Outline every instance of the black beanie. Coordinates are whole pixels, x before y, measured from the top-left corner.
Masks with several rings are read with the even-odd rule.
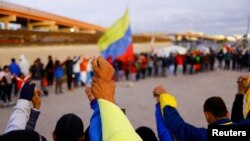
[[[57,141],[78,141],[79,138],[83,136],[84,130],[84,126],[82,121],[79,117],[74,114],[64,114],[57,122],[56,127],[54,132],[56,137]]]
[[[14,130],[0,136],[0,141],[47,141],[45,137],[39,135],[37,132],[29,130]]]
[[[143,126],[138,128],[137,127],[136,131],[139,136],[140,136],[143,141],[158,141],[158,140],[155,134],[152,129],[148,127]]]

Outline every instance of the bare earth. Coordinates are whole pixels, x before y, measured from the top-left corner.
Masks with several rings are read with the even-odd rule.
[[[24,54],[31,64],[32,64],[35,59],[39,57],[39,59],[40,57],[42,62],[47,63],[47,61],[48,55],[52,55],[52,57],[60,60],[63,61],[69,56],[72,56],[70,57],[81,55],[87,57],[91,57],[96,56],[100,54],[100,52],[98,49],[97,45],[93,44],[90,44],[86,45],[62,45],[42,46],[36,46],[22,47],[24,46],[16,47],[0,47],[0,66],[2,66],[10,63],[11,58],[15,58],[18,64],[20,54]],[[139,44],[134,44],[134,51],[135,53],[144,52],[148,52],[152,50],[152,46],[148,43],[141,43]],[[164,46],[168,45],[170,43],[155,43],[154,45],[155,47]]]
[[[142,126],[150,126],[156,133],[156,128],[154,116],[155,101],[152,95],[152,91],[155,86],[161,84],[167,88],[169,92],[176,96],[178,103],[178,109],[181,115],[188,122],[199,127],[206,127],[207,125],[203,112],[203,104],[206,99],[211,96],[221,96],[224,100],[230,112],[236,91],[236,80],[239,75],[248,74],[245,72],[236,72],[215,70],[217,71],[188,76],[178,76],[176,77],[172,76],[165,78],[150,78],[136,82],[135,82],[133,87],[127,87],[127,82],[120,82],[116,83],[116,102],[121,108],[125,108],[127,116],[135,128]],[[88,99],[85,95],[83,87],[75,89],[71,92],[66,91],[66,85],[63,84],[64,94],[54,95],[54,88],[50,88],[50,95],[47,97],[42,97],[41,115],[40,116],[36,127],[36,131],[43,135],[50,141],[52,140],[51,134],[55,127],[57,121],[63,114],[70,113],[76,113],[84,122],[85,129],[87,128],[92,112],[90,108]],[[4,132],[6,125],[12,111],[12,106],[7,108],[0,108],[0,135]],[[41,52],[41,54],[30,54],[29,58],[39,56],[45,59],[44,62],[47,62],[45,53],[49,52],[47,47],[47,50]],[[69,54],[70,49],[64,49],[56,50],[65,56]],[[0,48],[1,56],[0,60],[3,61],[3,56],[9,59],[13,54],[7,55],[8,54],[3,55]],[[43,56],[39,55],[43,54]]]

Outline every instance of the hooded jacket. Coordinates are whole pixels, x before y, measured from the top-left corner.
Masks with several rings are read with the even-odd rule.
[[[20,55],[20,61],[19,65],[22,73],[26,76],[30,73],[29,72],[30,65],[25,56],[26,55],[21,54],[23,55]]]

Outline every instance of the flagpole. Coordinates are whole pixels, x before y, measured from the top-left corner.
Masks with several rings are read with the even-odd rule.
[[[248,48],[249,46],[249,41],[248,37],[249,39],[248,35],[249,37],[249,33],[250,19],[250,13],[248,13],[248,17],[247,30],[245,38],[246,38],[245,41],[246,43],[245,48]]]
[[[246,34],[249,34],[249,30],[250,22],[250,16],[248,16],[247,31]]]

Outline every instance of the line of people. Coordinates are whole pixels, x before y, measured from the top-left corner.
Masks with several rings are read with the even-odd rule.
[[[228,70],[230,69],[235,70],[250,70],[250,51],[246,51],[244,54],[240,51],[235,50],[224,52],[222,48],[219,52],[215,52],[211,49],[209,53],[205,54],[198,51],[189,52],[183,55],[171,53],[168,57],[158,57],[157,55],[146,53],[135,54],[135,58],[133,62],[126,62],[115,60],[111,63],[115,70],[114,80],[116,81],[129,80],[134,81],[151,77],[165,77],[173,75],[192,74],[209,71],[213,71],[215,69],[216,59],[218,62],[218,68]],[[37,58],[31,66],[25,56],[21,55],[17,64],[15,59],[11,59],[11,64],[3,66],[2,70],[0,66],[0,96],[4,106],[9,106],[14,104],[11,98],[12,94],[16,96],[20,90],[20,85],[29,79],[32,79],[43,91],[47,96],[49,92],[48,87],[55,85],[55,93],[58,94],[63,93],[62,85],[66,78],[67,88],[70,92],[75,87],[82,86],[90,84],[93,73],[91,66],[91,58],[87,58],[79,56],[75,56],[72,58],[68,57],[65,61],[61,61],[50,56],[48,56],[48,61],[46,65],[42,63],[40,58]]]
[[[90,65],[91,60],[88,58],[84,58],[80,56],[76,56],[72,59],[69,57],[61,63],[58,59],[53,60],[52,56],[48,56],[48,62],[46,66],[42,63],[40,58],[37,58],[31,66],[25,56],[21,54],[19,65],[13,57],[11,60],[11,64],[3,66],[3,68],[0,67],[0,101],[3,100],[3,106],[5,107],[13,105],[15,102],[12,101],[12,91],[14,96],[17,96],[23,83],[31,79],[31,80],[35,82],[38,87],[43,90],[43,93],[48,96],[49,91],[48,87],[55,85],[55,94],[63,93],[62,85],[65,79],[64,76],[66,76],[67,86],[68,90],[70,91],[74,88],[78,87],[80,85],[90,84],[92,75],[91,64]]]
[[[89,125],[84,131],[84,125],[81,119],[76,115],[71,113],[63,115],[57,122],[55,129],[52,135],[54,140],[55,141],[121,141],[158,141],[157,137],[151,129],[147,127],[140,127],[135,130],[126,116],[116,103],[115,96],[115,81],[113,81],[114,69],[103,57],[93,58],[92,64],[94,73],[91,85],[85,88],[85,92],[90,102],[91,109],[93,110]],[[156,109],[155,114],[157,129],[157,134],[160,141],[184,140],[191,141],[208,141],[207,128],[198,128],[187,123],[184,120],[179,114],[177,110],[177,102],[174,96],[168,93],[168,92],[163,86],[156,86],[153,91],[153,95],[156,101]],[[41,100],[39,96],[39,89],[36,88],[36,83],[28,82],[21,88],[20,98],[15,106],[11,115],[4,134],[0,136],[0,140],[5,141],[9,140],[44,141],[47,139],[34,130],[40,113],[39,110],[41,104]],[[207,99],[203,106],[204,114],[209,125],[250,125],[250,115],[249,111],[250,99],[250,76],[242,76],[237,79],[238,86],[238,90],[233,104],[231,120],[229,117],[229,112],[224,102],[221,97],[214,96]],[[245,118],[243,112],[243,99],[246,94],[247,100]],[[31,100],[33,104],[33,110],[29,104]]]

